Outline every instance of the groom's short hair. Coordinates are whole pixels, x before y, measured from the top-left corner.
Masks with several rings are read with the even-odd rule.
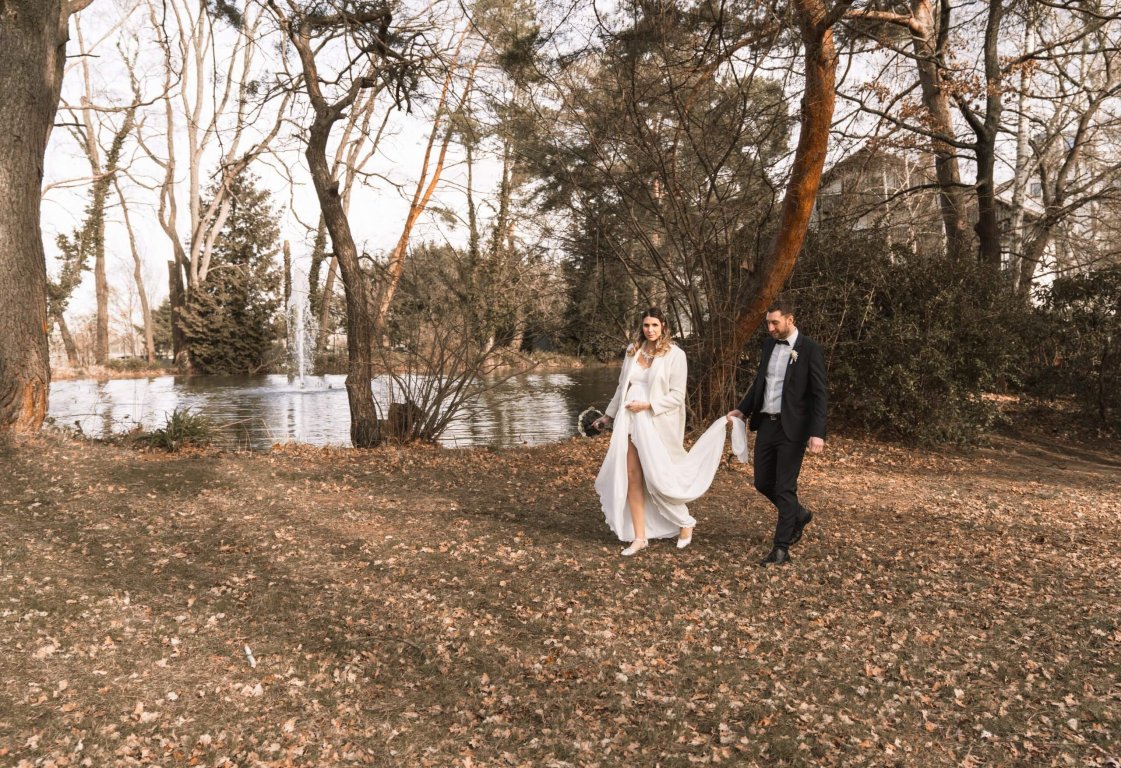
[[[778,311],[784,316],[793,316],[795,308],[793,302],[783,297],[778,297],[769,304],[767,311],[768,314],[772,312]]]

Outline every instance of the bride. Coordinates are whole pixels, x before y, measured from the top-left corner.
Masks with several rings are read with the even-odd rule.
[[[647,547],[649,538],[666,538],[677,534],[677,548],[689,546],[696,521],[685,506],[708,490],[722,457],[725,437],[725,419],[715,422],[687,452],[683,446],[685,424],[686,354],[672,342],[663,311],[652,307],[643,314],[639,335],[627,351],[616,392],[603,417],[593,424],[598,429],[615,422],[610,444],[595,484],[608,525],[621,541],[631,542],[621,555],[631,556]]]

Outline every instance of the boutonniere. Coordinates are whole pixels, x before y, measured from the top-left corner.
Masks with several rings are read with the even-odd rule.
[[[789,364],[793,364],[797,362],[798,356],[798,352],[792,349],[790,353],[790,357]]]

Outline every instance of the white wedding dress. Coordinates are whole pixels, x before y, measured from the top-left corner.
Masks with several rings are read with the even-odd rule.
[[[609,448],[595,483],[607,524],[621,541],[630,542],[635,538],[632,520],[626,499],[628,482],[627,463],[628,443],[634,441],[644,475],[644,520],[646,539],[677,537],[680,528],[693,528],[697,522],[688,512],[687,504],[700,497],[710,486],[723,456],[726,432],[726,420],[722,418],[712,424],[687,452],[680,443],[667,443],[658,432],[651,409],[634,413],[620,406],[615,420]],[[626,382],[623,402],[648,401],[652,370],[634,365]],[[736,420],[733,448],[742,462],[747,460],[746,432],[742,421]]]

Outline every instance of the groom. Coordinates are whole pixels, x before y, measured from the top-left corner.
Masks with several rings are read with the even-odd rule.
[[[767,328],[771,338],[764,340],[760,365],[753,384],[737,408],[727,415],[748,420],[750,429],[757,432],[754,461],[754,487],[776,506],[778,514],[772,551],[760,562],[762,566],[786,564],[790,559],[789,548],[801,539],[804,527],[812,520],[812,513],[800,505],[797,495],[797,482],[805,451],[816,454],[823,450],[826,431],[827,394],[824,356],[821,346],[799,332],[794,323],[793,306],[788,302],[779,298],[769,307],[766,317]]]

